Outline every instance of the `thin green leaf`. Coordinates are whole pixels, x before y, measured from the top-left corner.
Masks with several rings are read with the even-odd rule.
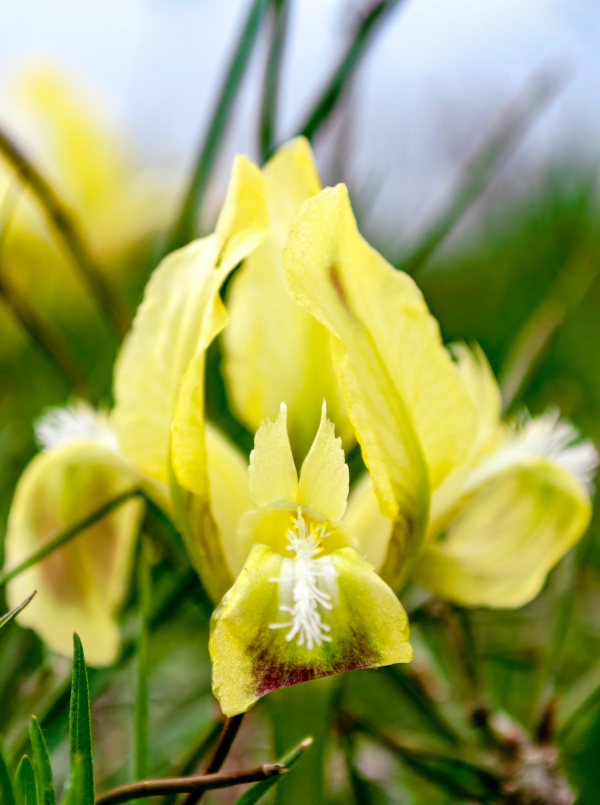
[[[346,50],[333,74],[329,80],[303,123],[295,130],[302,135],[312,140],[317,132],[328,119],[334,110],[350,77],[354,72],[360,59],[364,54],[378,25],[383,19],[401,0],[378,0],[362,17],[357,26]]]
[[[136,691],[134,725],[134,771],[135,779],[140,780],[148,777],[149,771],[148,723],[149,719],[148,704],[148,628],[151,604],[151,571],[146,549],[142,543],[139,550],[138,565],[139,626],[137,646],[136,681]]]
[[[47,179],[5,131],[0,130],[0,152],[10,163],[21,180],[31,191],[45,215],[51,228],[73,259],[75,265],[97,304],[109,322],[114,326],[116,334],[123,336],[127,331],[129,326],[128,318],[122,309],[120,301],[98,266],[84,237],[82,229],[66,203],[59,196]]]
[[[36,784],[38,805],[55,805],[56,800],[51,766],[46,743],[41,727],[37,718],[33,716],[30,723],[30,737],[32,749],[34,776]]]
[[[135,488],[126,491],[113,498],[45,543],[42,547],[18,565],[10,570],[0,574],[0,588],[24,571],[36,564],[69,541],[76,537],[89,527],[107,515],[116,508],[131,498],[143,494],[139,489]]]
[[[83,649],[79,636],[74,634],[74,647],[71,700],[69,723],[70,747],[70,757],[71,765],[69,783],[70,796],[69,801],[76,805],[94,805],[95,800],[90,708],[88,678]]]
[[[8,612],[0,618],[0,631],[10,622],[28,605],[35,595],[36,595],[37,591],[33,591],[31,595],[20,604]]]
[[[204,139],[198,153],[194,170],[178,214],[166,243],[165,254],[189,242],[195,235],[197,213],[201,206],[203,198],[224,140],[224,134],[230,118],[234,103],[246,72],[247,66],[268,4],[267,0],[253,0],[248,14],[232,56]]]
[[[510,106],[465,167],[447,204],[408,256],[401,260],[399,267],[407,273],[415,275],[444,241],[482,193],[533,124],[556,96],[563,85],[563,76],[544,74],[534,79],[522,94]]]
[[[27,296],[19,292],[7,279],[2,265],[0,265],[0,298],[4,303],[15,320],[23,329],[31,341],[39,351],[43,353],[52,365],[78,392],[84,390],[83,372],[61,340],[32,306]]]
[[[289,2],[285,0],[271,0],[271,36],[263,83],[260,120],[259,141],[259,147],[262,162],[266,162],[274,149],[276,138],[275,134],[282,60],[286,37],[289,12]]]
[[[0,802],[4,805],[15,805],[14,793],[10,776],[3,753],[0,750]]]
[[[260,800],[267,792],[271,787],[277,783],[280,777],[273,777],[269,779],[255,784],[250,788],[236,801],[235,805],[252,805]],[[300,758],[311,745],[313,740],[310,736],[302,741],[277,761],[277,764],[282,766],[286,769],[290,769]]]
[[[15,796],[17,805],[37,805],[37,798],[34,774],[30,758],[26,755],[22,757],[17,769],[15,776]]]

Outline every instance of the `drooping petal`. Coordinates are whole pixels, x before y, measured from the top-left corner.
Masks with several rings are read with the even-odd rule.
[[[590,502],[582,485],[559,465],[545,458],[532,456],[508,466],[499,467],[498,471],[481,473],[479,485],[474,480],[462,500],[458,501],[454,512],[448,513],[445,531],[429,543],[415,565],[412,580],[441,597],[469,606],[518,607],[530,601],[540,592],[549,571],[580,538],[588,525],[591,512]]]
[[[38,594],[20,618],[21,623],[35,629],[52,649],[67,656],[72,653],[72,633],[77,630],[84,645],[87,661],[92,665],[109,665],[117,658],[119,638],[116,616],[127,593],[133,547],[138,534],[143,508],[141,501],[132,499],[111,512],[43,560],[14,578],[7,586],[7,597],[12,606],[37,588]],[[12,568],[27,558],[51,539],[121,493],[138,485],[137,473],[111,450],[94,443],[70,442],[38,454],[27,467],[19,482],[10,513],[6,541],[6,568]]]
[[[405,611],[393,592],[374,572],[371,566],[349,547],[317,560],[319,576],[318,587],[320,598],[317,615],[309,622],[302,623],[302,617],[287,610],[285,602],[293,601],[298,580],[293,559],[286,559],[260,544],[253,549],[242,572],[213,615],[209,645],[213,666],[213,691],[225,715],[230,716],[246,711],[263,695],[284,686],[345,671],[411,661],[413,652],[408,641],[408,623]]]
[[[124,343],[116,365],[114,423],[122,450],[141,471],[165,483],[169,481],[168,459],[171,425],[184,375],[195,355],[204,351],[225,323],[226,317],[219,295],[221,285],[236,261],[256,247],[267,226],[264,184],[260,171],[242,156],[235,160],[225,205],[215,234],[196,241],[166,257],[150,279],[131,331]]]
[[[331,416],[345,441],[352,438],[344,404],[335,380],[328,347],[328,332],[300,307],[287,291],[282,271],[282,254],[292,219],[304,201],[319,192],[321,186],[308,141],[298,138],[281,148],[264,168],[269,208],[269,231],[261,246],[248,257],[231,283],[227,299],[229,322],[223,333],[225,379],[238,417],[254,432],[264,418],[276,416],[282,399],[287,402],[290,440],[297,456],[306,455],[319,420],[321,401],[326,398]]]
[[[269,419],[263,421],[256,433],[254,447],[250,455],[249,478],[251,497],[257,507],[262,507],[282,501],[295,501],[298,488],[298,478],[287,429],[287,406],[282,402],[279,414],[274,422]]]
[[[323,404],[320,425],[312,445],[302,465],[298,484],[297,501],[325,518],[334,522],[340,520],[345,511],[349,488],[349,471],[345,459],[341,438],[335,436],[335,425],[327,417],[325,401]]]
[[[473,404],[455,366],[441,342],[439,329],[413,280],[395,269],[364,241],[357,229],[344,185],[326,189],[305,203],[292,225],[284,259],[289,290],[334,336],[333,349],[336,371],[371,474],[383,514],[395,521],[384,573],[396,585],[403,566],[418,549],[425,531],[430,485],[435,488],[449,472],[468,455],[475,435]]]

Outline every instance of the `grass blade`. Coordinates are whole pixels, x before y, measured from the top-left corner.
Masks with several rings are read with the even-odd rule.
[[[199,151],[194,170],[179,211],[166,243],[165,254],[189,242],[195,235],[197,213],[201,206],[204,195],[216,161],[224,140],[224,133],[227,127],[235,100],[246,72],[247,67],[269,0],[253,0],[248,14],[232,56],[205,136]]]
[[[127,332],[129,322],[119,302],[96,262],[85,240],[82,232],[74,216],[46,178],[5,131],[0,130],[0,152],[12,166],[23,183],[30,189],[46,216],[51,227],[70,255],[100,309],[114,328],[117,335],[122,336]]]
[[[35,716],[33,716],[30,723],[30,737],[32,749],[33,761],[33,767],[35,778],[37,793],[38,805],[55,805],[56,801],[52,772],[46,742],[39,722]]]
[[[26,754],[21,760],[17,768],[15,776],[15,791],[16,805],[37,805],[37,798],[34,774],[32,765],[29,758]]]
[[[313,139],[318,131],[329,118],[339,102],[346,84],[354,72],[360,59],[364,54],[381,20],[402,0],[379,0],[364,14],[356,27],[347,49],[329,80],[305,120],[297,129],[297,133],[303,135],[309,139]]]
[[[465,167],[447,205],[437,217],[416,246],[407,257],[400,261],[399,268],[413,276],[418,272],[447,237],[482,193],[530,128],[540,115],[556,97],[564,82],[562,75],[543,73],[535,78],[520,96],[510,106]]]
[[[235,805],[252,805],[260,800],[272,786],[276,784],[280,778],[278,777],[272,777],[270,779],[257,783],[250,788],[236,801]],[[297,762],[304,753],[312,744],[312,738],[308,737],[301,742],[277,761],[277,764],[288,770]]]
[[[135,712],[134,717],[134,771],[135,779],[140,780],[148,777],[149,769],[148,723],[149,719],[148,707],[148,631],[151,602],[151,571],[145,547],[142,543],[139,550],[138,563],[139,626],[137,646],[136,683]]]
[[[0,750],[0,802],[4,805],[16,805],[14,795],[13,788],[10,776],[3,753]]]
[[[83,650],[80,638],[76,633],[74,639],[74,648],[71,699],[69,722],[70,748],[70,775],[68,787],[69,791],[68,801],[70,805],[94,805],[95,800],[90,708],[88,679]]]
[[[28,605],[35,595],[36,595],[37,591],[33,591],[30,596],[21,603],[1,617],[0,618],[0,631],[9,623]]]
[[[289,2],[285,0],[271,0],[271,36],[263,83],[259,135],[259,149],[262,162],[266,162],[271,155],[276,143],[275,129],[278,106],[281,66],[285,44],[289,13]]]

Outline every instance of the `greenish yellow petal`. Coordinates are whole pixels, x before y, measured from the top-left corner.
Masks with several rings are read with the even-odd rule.
[[[249,475],[250,495],[256,506],[261,507],[281,501],[295,501],[298,489],[298,478],[287,429],[287,406],[282,402],[279,414],[274,421],[267,419],[262,422],[255,435],[254,448],[250,455]]]
[[[244,552],[237,536],[240,520],[244,513],[253,508],[249,492],[247,459],[236,447],[213,426],[206,422],[206,442],[208,475],[212,513],[219,531],[220,539],[228,566],[235,577],[239,573],[247,556],[248,551]]]
[[[457,363],[460,374],[474,403],[477,420],[477,433],[473,448],[473,455],[479,455],[483,452],[495,449],[498,443],[502,405],[500,389],[487,359],[481,347],[476,344],[470,349],[465,343],[451,345],[451,352]]]
[[[183,378],[194,357],[205,350],[225,323],[226,315],[218,293],[222,283],[240,255],[254,248],[266,229],[266,204],[262,177],[258,169],[241,156],[235,161],[226,202],[215,234],[194,242],[166,257],[151,277],[131,331],[124,343],[116,364],[114,389],[116,401],[113,420],[122,450],[141,471],[165,483],[169,481],[168,456],[172,421],[178,401]],[[203,382],[203,358],[197,362],[190,385]]]
[[[352,537],[355,546],[375,568],[380,575],[386,559],[393,522],[382,514],[375,493],[372,480],[369,474],[365,473],[353,487],[348,502],[348,506],[342,523]]]
[[[299,644],[297,635],[288,640],[289,629],[285,622],[289,616],[280,604],[289,597],[290,575],[295,563],[259,544],[252,551],[238,579],[213,615],[209,645],[213,667],[213,691],[225,715],[230,716],[246,711],[263,695],[279,688],[304,681],[360,668],[374,667],[412,660],[412,650],[408,641],[408,622],[405,611],[392,591],[373,571],[370,565],[351,548],[342,549],[330,555],[331,574],[322,584],[331,596],[331,609],[323,608],[321,615],[327,628],[323,633],[327,639],[310,647]]]
[[[265,417],[275,418],[282,400],[288,405],[288,424],[291,443],[297,457],[306,454],[318,424],[322,400],[326,399],[331,418],[335,421],[341,436],[349,443],[353,440],[343,401],[336,383],[328,347],[328,332],[292,300],[285,284],[282,267],[282,254],[292,219],[304,201],[319,192],[321,186],[308,142],[302,138],[297,138],[281,148],[265,166],[264,172],[269,208],[269,230],[260,247],[248,257],[231,283],[227,299],[229,322],[223,334],[225,375],[229,394],[238,417],[254,432]]]
[[[414,581],[439,596],[467,606],[485,606],[499,608],[516,607],[526,604],[540,592],[549,571],[582,536],[590,519],[591,505],[584,488],[570,474],[549,459],[532,457],[485,476],[480,484],[472,487],[468,496],[462,500],[447,523],[445,531],[430,543],[416,563],[413,575]]]
[[[72,633],[77,630],[82,640],[89,665],[110,665],[117,657],[119,648],[118,611],[128,591],[131,560],[143,513],[143,503],[132,499],[113,511],[39,563],[16,577],[7,585],[7,597],[12,607],[37,588],[38,594],[21,616],[20,623],[33,628],[52,649],[67,656],[72,654]],[[93,443],[71,442],[42,453],[34,458],[21,477],[10,512],[6,541],[6,568],[12,568],[27,558],[48,541],[119,494],[137,485],[137,473],[111,450]]]
[[[335,426],[327,416],[325,403],[323,403],[320,425],[312,445],[302,465],[298,484],[297,501],[325,518],[334,522],[340,520],[345,511],[349,488],[349,471],[345,459],[341,438],[335,436]]]
[[[384,571],[392,584],[397,584],[402,569],[420,547],[427,521],[429,490],[439,484],[452,468],[467,458],[474,438],[474,406],[450,356],[442,344],[438,328],[414,282],[407,275],[395,270],[359,235],[344,185],[326,189],[305,203],[292,225],[284,259],[288,285],[294,297],[331,331],[334,338],[332,348],[337,375],[373,481],[382,512],[395,522]]]

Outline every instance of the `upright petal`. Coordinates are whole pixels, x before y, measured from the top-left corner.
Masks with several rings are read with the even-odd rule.
[[[195,355],[204,351],[225,323],[225,313],[219,295],[219,290],[227,274],[241,257],[255,247],[266,229],[266,202],[262,177],[258,169],[240,156],[234,164],[227,198],[215,234],[194,242],[166,257],[150,279],[131,331],[124,343],[115,368],[115,400],[114,423],[122,450],[141,471],[165,483],[169,481],[168,459],[171,425],[184,375]]]
[[[250,495],[256,506],[263,507],[273,503],[285,501],[295,501],[298,488],[298,478],[287,429],[287,406],[281,402],[279,415],[273,423],[269,418],[262,422],[255,436],[254,448],[250,455],[249,475]]]
[[[408,621],[402,606],[392,591],[373,571],[370,565],[351,548],[344,548],[320,560],[318,588],[319,611],[307,622],[287,604],[294,601],[294,589],[298,582],[293,559],[285,559],[265,546],[256,545],[238,579],[213,615],[209,647],[213,664],[213,691],[226,715],[230,716],[246,711],[263,695],[279,688],[308,680],[356,669],[374,667],[412,660],[412,650],[408,641]]]
[[[323,401],[320,425],[312,445],[301,467],[297,497],[298,502],[331,521],[335,522],[341,519],[345,511],[349,488],[349,471],[345,459],[341,438],[335,436],[335,426],[327,417],[326,405]]]
[[[57,652],[70,656],[72,651],[72,634],[76,630],[81,636],[90,665],[109,665],[117,658],[119,644],[117,613],[127,593],[133,547],[138,534],[143,508],[140,500],[130,500],[104,517],[43,560],[9,582],[7,589],[8,600],[13,605],[37,588],[38,594],[20,618],[20,622],[36,630],[45,642]],[[19,482],[10,513],[6,541],[6,568],[14,567],[54,537],[119,494],[137,485],[137,473],[110,449],[93,443],[69,442],[37,455],[26,469]]]
[[[460,374],[474,403],[477,420],[477,433],[473,448],[473,454],[478,455],[484,452],[495,449],[498,443],[502,405],[500,390],[489,363],[482,349],[477,344],[470,348],[465,344],[458,343],[451,346],[451,352],[457,363]]]
[[[319,192],[321,186],[309,145],[305,139],[299,137],[281,148],[264,168],[270,219],[269,231],[261,246],[248,257],[232,281],[227,298],[229,322],[223,334],[225,380],[238,417],[254,432],[264,417],[276,417],[281,400],[285,400],[288,406],[290,439],[296,456],[306,455],[319,420],[321,401],[326,398],[331,415],[344,439],[350,440],[352,435],[342,399],[335,380],[328,347],[328,332],[300,307],[287,291],[282,271],[282,254],[292,219],[304,201]]]
[[[591,506],[584,487],[557,463],[542,457],[531,456],[480,475],[480,484],[473,480],[453,512],[448,512],[445,530],[429,543],[415,565],[412,580],[439,596],[467,606],[516,607],[526,604],[540,592],[549,571],[578,540],[586,529],[590,518]]]
[[[474,406],[455,366],[441,342],[439,330],[413,280],[394,269],[359,235],[344,185],[326,189],[305,203],[292,226],[284,257],[288,286],[295,297],[334,335],[333,350],[336,371],[371,474],[383,514],[395,521],[384,572],[392,584],[398,583],[402,569],[419,548],[426,528],[430,487],[435,488],[449,472],[469,454],[474,437]]]

